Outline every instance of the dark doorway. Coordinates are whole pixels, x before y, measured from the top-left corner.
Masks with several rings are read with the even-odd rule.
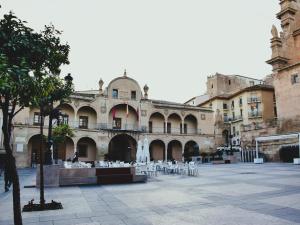
[[[137,144],[136,140],[132,137],[126,134],[122,134],[118,135],[113,138],[112,139],[109,144],[108,160],[111,161],[121,161],[128,162],[135,161],[136,159],[136,152]]]

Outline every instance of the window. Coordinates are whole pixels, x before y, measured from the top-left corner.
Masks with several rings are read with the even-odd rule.
[[[254,86],[254,81],[250,81],[249,84],[250,82],[250,86]]]
[[[231,108],[234,108],[234,101],[232,101],[231,104]]]
[[[235,112],[232,112],[232,119],[235,120]]]
[[[206,119],[206,115],[205,114],[201,114],[201,120],[205,120]]]
[[[78,157],[85,158],[89,157],[88,156],[88,152],[87,149],[88,151],[88,146],[85,144],[78,144]]]
[[[136,91],[131,91],[131,100],[136,100]]]
[[[150,122],[149,120],[149,125],[148,123],[149,127],[149,133],[152,133],[153,131],[153,129],[151,128],[153,128],[152,125],[153,125],[151,120]]]
[[[168,122],[167,125],[167,133],[170,134],[171,132],[171,123]]]
[[[118,89],[113,89],[112,93],[112,97],[115,99],[119,98],[118,97]]]
[[[86,116],[80,116],[79,119],[79,128],[86,129],[88,128],[88,117]]]
[[[34,112],[33,124],[35,125],[39,125],[41,121],[40,113],[38,112]]]
[[[243,117],[243,109],[240,109],[240,116]]]
[[[68,115],[64,115],[60,116],[59,120],[60,118],[60,123],[66,125],[68,125],[69,117]]]
[[[226,109],[224,110],[228,109],[227,106],[227,104],[225,103],[223,103],[223,109]]]
[[[113,121],[113,129],[121,129],[122,125],[122,121],[121,118],[115,118]]]
[[[231,85],[231,80],[228,80],[228,84]]]
[[[211,84],[211,88],[213,89],[213,84]]]
[[[233,131],[233,135],[235,138],[236,134],[236,130],[235,126],[232,127]]]
[[[298,75],[299,74],[295,74],[291,76],[291,82],[292,84],[299,83],[300,83],[300,79]]]
[[[224,122],[227,122],[228,120],[228,114],[226,113],[223,114],[224,120]]]
[[[187,124],[184,124],[184,134],[187,134]]]
[[[243,101],[241,97],[239,100],[239,105],[242,106],[243,105]]]

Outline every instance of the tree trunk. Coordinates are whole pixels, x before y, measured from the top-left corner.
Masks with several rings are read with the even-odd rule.
[[[44,172],[43,168],[44,160],[44,154],[43,149],[44,139],[43,134],[44,116],[42,114],[42,108],[40,111],[40,205],[41,209],[44,209],[45,207],[44,189]]]
[[[8,112],[7,114],[3,108],[3,124],[2,129],[4,137],[4,145],[6,152],[7,156],[8,170],[9,179],[12,181],[13,185],[13,202],[14,220],[14,224],[17,225],[22,225],[21,205],[20,200],[20,190],[19,177],[17,171],[16,163],[15,158],[13,155],[11,146],[10,145],[11,130],[7,128],[9,127],[8,121]]]

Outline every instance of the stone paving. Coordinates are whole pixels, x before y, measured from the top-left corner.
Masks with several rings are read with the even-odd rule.
[[[195,224],[216,225],[293,225],[300,224],[300,167],[290,164],[272,164],[259,165],[249,164],[215,165],[200,165],[201,172],[199,177],[191,177],[175,175],[161,175],[150,179],[147,183],[123,185],[89,186],[51,188],[46,190],[46,197],[48,201],[54,200],[61,201],[64,206],[63,210],[28,213],[23,213],[24,225],[151,225],[191,225]],[[39,190],[34,188],[24,188],[23,186],[33,184],[35,171],[31,169],[19,170],[22,187],[21,192],[22,206],[32,199],[39,200]],[[0,209],[0,225],[12,225],[12,201],[11,192],[3,193],[3,180],[1,176]]]

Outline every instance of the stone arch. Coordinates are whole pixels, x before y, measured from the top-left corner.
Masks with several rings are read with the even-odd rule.
[[[109,116],[108,120],[109,124],[108,123],[109,128],[127,130],[138,130],[138,114],[136,110],[133,106],[122,103],[123,104],[118,104],[113,106],[110,110],[109,112]],[[127,114],[127,106],[128,108],[128,117]]]
[[[151,141],[149,146],[150,156],[151,161],[164,160],[165,158],[165,149],[166,147],[164,141],[163,141],[160,139],[156,139]]]
[[[191,161],[193,156],[200,156],[200,150],[199,146],[196,141],[192,140],[185,142],[184,151],[184,160],[187,161]]]
[[[86,161],[90,162],[91,161],[95,161],[97,158],[97,146],[96,142],[93,138],[84,136],[86,137],[83,137],[79,138],[76,144],[76,150],[78,153],[80,162],[81,161]]]
[[[179,114],[174,112],[175,113],[170,113],[167,118],[167,133],[178,134],[182,133],[182,118]]]
[[[64,160],[62,161],[69,159],[73,157],[75,148],[75,144],[74,140],[70,137],[66,137],[65,141],[64,142],[59,144],[56,147],[55,145],[53,151],[54,159]]]
[[[196,117],[192,114],[189,114],[184,117],[184,124],[183,133],[188,134],[197,134],[198,126],[198,121]]]
[[[96,129],[97,127],[97,112],[93,107],[85,105],[86,106],[81,106],[77,111],[77,118],[78,128],[85,129]]]
[[[164,133],[165,131],[165,117],[162,113],[157,111],[152,113],[149,118],[149,125],[148,123],[149,130],[148,128],[149,133]]]
[[[76,110],[75,109],[72,105],[67,103],[64,103],[58,106],[58,107],[63,114],[65,114],[64,118],[62,118],[63,120],[62,122],[65,124],[69,124],[72,128],[75,124],[74,125],[75,115]]]
[[[31,138],[28,138],[27,146],[28,152],[28,165],[38,164],[40,159],[40,147],[41,138],[40,134],[34,134],[29,137]],[[46,140],[44,137],[42,146],[44,153],[47,147]]]
[[[131,162],[136,160],[137,142],[135,138],[130,135],[126,134],[118,134],[111,138],[110,143],[109,141],[108,153],[106,156],[107,160],[112,161],[118,161]]]
[[[182,161],[182,143],[178,140],[174,139],[170,141],[167,146],[167,160],[171,160]]]

